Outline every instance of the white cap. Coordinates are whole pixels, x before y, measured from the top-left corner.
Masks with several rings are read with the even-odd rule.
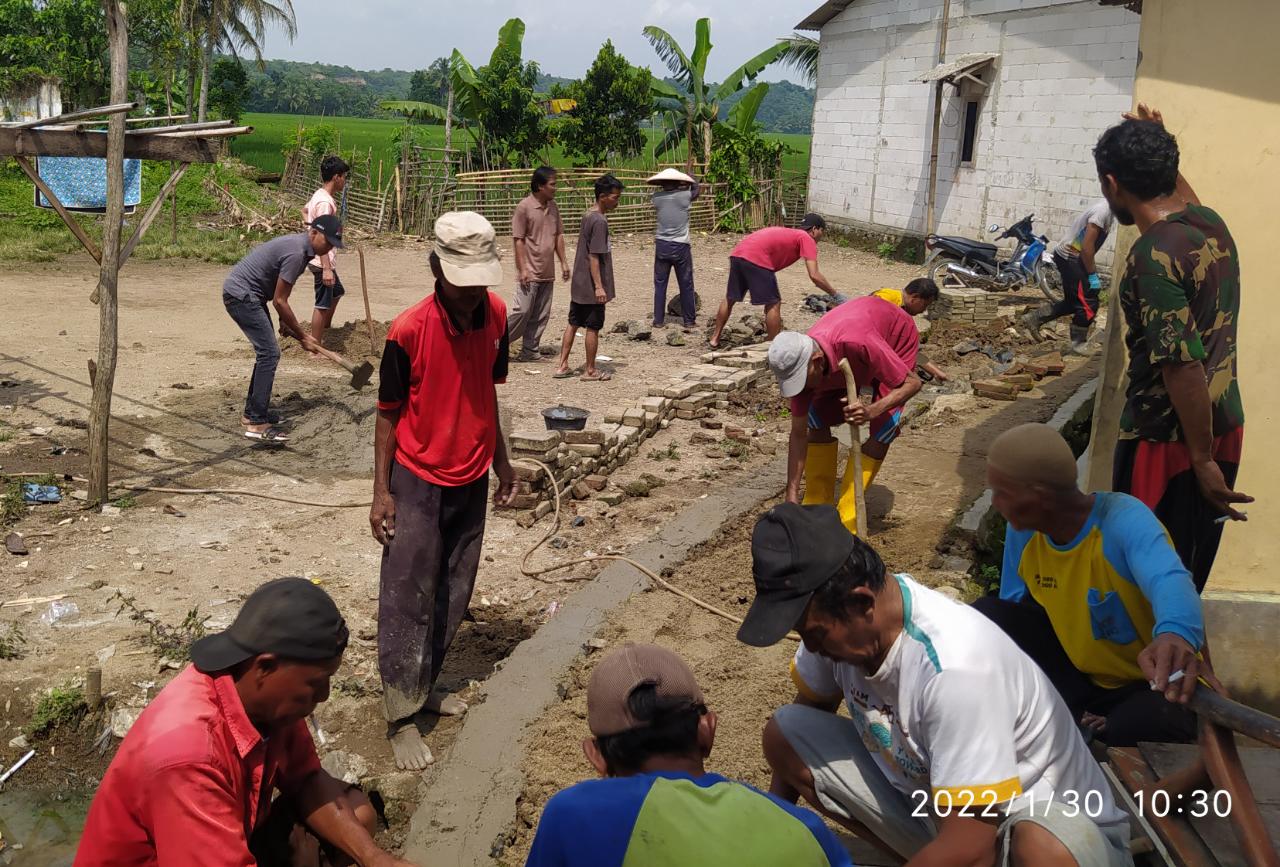
[[[502,269],[494,229],[488,220],[477,212],[446,212],[436,220],[434,228],[435,240],[433,248],[439,259],[446,279],[455,286],[496,286],[502,283]]]
[[[674,168],[667,168],[648,178],[646,184],[659,184],[663,182],[675,182],[692,184],[697,182],[692,177]]]
[[[807,335],[792,331],[785,331],[778,334],[772,341],[768,354],[768,365],[778,381],[781,393],[784,398],[791,398],[803,392],[807,381],[809,362],[818,348],[817,342]]]

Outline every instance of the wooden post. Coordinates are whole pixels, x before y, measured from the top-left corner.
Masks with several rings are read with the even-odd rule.
[[[176,196],[176,184],[171,193],[170,201],[171,203],[171,244],[176,246],[178,241],[178,214]],[[170,161],[171,177],[176,169],[176,162]]]
[[[928,186],[927,191],[926,234],[932,234],[936,226],[936,205],[938,162],[940,143],[940,130],[944,81],[938,80],[935,85]],[[950,0],[943,0],[943,4],[937,61],[940,65],[945,59],[949,24]]]
[[[101,704],[102,698],[102,673],[99,667],[94,666],[89,668],[86,673],[86,679],[84,691],[85,702],[90,711],[96,711]]]
[[[89,432],[89,481],[88,501],[99,506],[107,500],[109,479],[109,425],[117,355],[118,323],[118,299],[117,286],[124,197],[123,162],[126,124],[124,114],[112,114],[108,124],[106,165],[107,175],[107,200],[98,291],[100,312],[98,359],[93,380]],[[124,102],[127,94],[128,40],[125,12],[119,0],[103,0],[110,50],[111,74],[111,100],[116,103]]]

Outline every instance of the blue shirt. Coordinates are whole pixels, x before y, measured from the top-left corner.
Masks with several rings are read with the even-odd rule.
[[[526,867],[645,867],[649,865],[697,865],[703,867],[853,867],[848,854],[822,819],[812,812],[711,773],[696,777],[674,771],[584,781],[554,795],[543,811]]]

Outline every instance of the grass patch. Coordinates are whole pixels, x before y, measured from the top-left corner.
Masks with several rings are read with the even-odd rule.
[[[22,493],[22,482],[14,480],[4,484],[3,494],[0,494],[0,527],[7,527],[15,523],[26,514],[26,505],[23,500]]]
[[[26,638],[19,623],[14,622],[7,625],[5,630],[0,636],[0,660],[16,660],[22,658],[27,642]]]
[[[84,700],[83,691],[78,687],[54,687],[43,695],[38,702],[30,722],[25,730],[27,735],[37,737],[46,735],[61,727],[75,727],[84,717],[88,709]]]
[[[663,449],[655,449],[650,451],[649,458],[656,461],[668,461],[666,460],[676,461],[680,460],[681,455],[676,444],[672,443]]]
[[[211,615],[201,615],[197,606],[189,610],[183,620],[175,626],[164,623],[154,613],[139,606],[135,597],[125,595],[118,590],[110,601],[120,600],[120,606],[116,614],[127,613],[130,619],[146,628],[146,633],[142,639],[143,644],[150,648],[157,657],[183,663],[189,659],[191,645],[207,633],[206,623]]]
[[[124,495],[113,501],[109,504],[124,510],[134,508],[138,505],[136,498],[132,495]]]

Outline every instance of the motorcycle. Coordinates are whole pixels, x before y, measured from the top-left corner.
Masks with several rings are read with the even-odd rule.
[[[1006,291],[1028,287],[1038,288],[1051,302],[1061,300],[1061,291],[1056,288],[1053,279],[1057,270],[1046,253],[1049,239],[1032,231],[1033,214],[1029,214],[997,236],[996,241],[1012,238],[1018,243],[1007,259],[999,259],[997,245],[955,236],[928,235],[924,244],[929,252],[925,262],[929,277],[941,288],[979,288],[989,291]],[[992,223],[988,233],[1000,232],[1001,226]]]

